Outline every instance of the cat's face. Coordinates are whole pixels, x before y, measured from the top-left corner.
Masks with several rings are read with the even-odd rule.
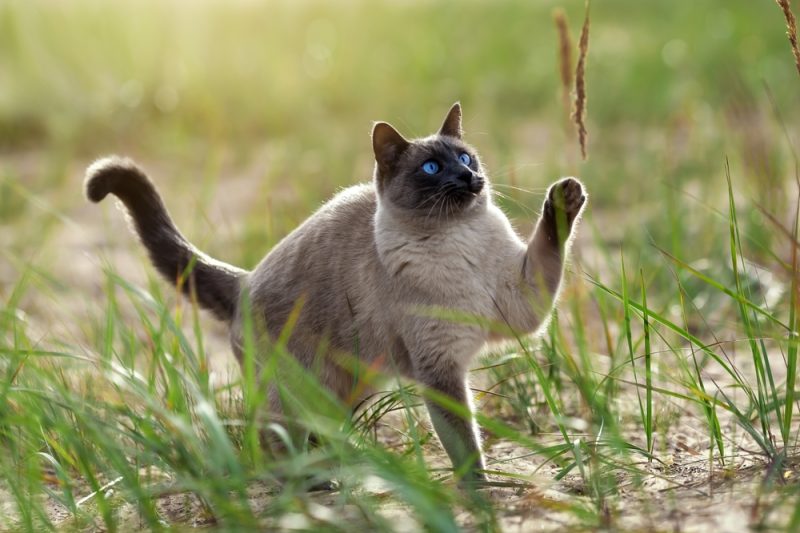
[[[476,151],[461,140],[461,109],[458,103],[451,108],[438,134],[411,141],[405,139],[389,124],[377,123],[373,131],[373,145],[376,161],[375,179],[381,200],[402,211],[404,215],[425,220],[445,220],[486,205],[488,185]]]

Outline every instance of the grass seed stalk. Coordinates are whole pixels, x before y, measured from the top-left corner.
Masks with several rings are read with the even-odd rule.
[[[776,0],[783,13],[786,20],[787,28],[787,34],[792,50],[795,62],[795,65],[800,75],[800,49],[798,48],[797,31],[796,20],[792,11],[791,8],[790,0]]]
[[[564,10],[559,8],[553,11],[553,17],[558,36],[558,50],[559,70],[562,89],[562,102],[566,119],[567,130],[569,133],[570,101],[570,95],[573,84],[573,53],[572,40]]]
[[[590,21],[590,0],[586,1],[586,12],[579,42],[579,56],[575,74],[575,94],[574,109],[572,118],[577,128],[582,157],[585,161],[587,157],[587,151],[588,133],[585,126],[586,110],[586,104],[587,100],[586,95],[585,69],[588,53]]]

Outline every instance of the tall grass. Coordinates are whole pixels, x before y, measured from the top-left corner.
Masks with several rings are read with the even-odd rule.
[[[578,165],[566,155],[550,4],[459,2],[325,6],[320,3],[200,4],[191,12],[178,1],[114,7],[88,2],[59,7],[44,1],[0,5],[0,63],[8,74],[0,94],[0,450],[0,530],[108,529],[119,530],[212,526],[225,530],[490,530],[512,527],[658,529],[715,523],[726,512],[746,507],[741,524],[792,531],[800,525],[798,478],[797,331],[798,197],[791,183],[797,81],[770,4],[744,0],[698,5],[610,0],[592,6],[592,56],[585,66],[592,95],[592,162]],[[446,106],[458,98],[465,104],[467,138],[479,147],[502,194],[496,199],[525,232],[530,228],[545,185],[563,173],[581,175],[592,195],[556,313],[541,336],[492,347],[470,375],[486,444],[489,488],[459,489],[421,408],[424,396],[459,410],[423,387],[351,363],[372,389],[367,402],[338,402],[298,367],[280,338],[260,349],[248,334],[241,366],[220,364],[229,354],[224,331],[157,279],[116,211],[83,206],[79,178],[87,162],[104,151],[128,152],[147,161],[179,225],[204,249],[247,268],[337,189],[370,176],[369,121],[391,119],[408,135],[428,132]],[[734,77],[765,126],[760,130],[774,176],[761,176],[745,161],[749,144],[738,144],[724,111],[742,94],[728,91]],[[291,404],[292,430],[318,438],[296,440],[263,413],[270,384]],[[286,443],[288,452],[275,455],[261,445],[263,435]],[[584,3],[562,3],[566,16],[579,21]],[[309,491],[332,478],[338,491]],[[762,78],[775,90],[764,98]]]

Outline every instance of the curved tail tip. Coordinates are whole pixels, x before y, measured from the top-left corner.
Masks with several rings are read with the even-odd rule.
[[[131,159],[115,156],[109,156],[97,160],[88,167],[85,175],[84,186],[85,196],[92,202],[97,203],[104,199],[109,193],[113,193],[116,185],[120,178],[134,174],[141,174],[141,171]]]

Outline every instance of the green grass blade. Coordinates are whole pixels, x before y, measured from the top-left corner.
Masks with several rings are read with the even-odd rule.
[[[654,444],[653,435],[654,430],[653,419],[653,398],[651,350],[650,331],[647,301],[643,270],[640,270],[641,289],[642,299],[642,315],[644,334],[645,379],[646,395],[645,406],[646,404],[646,413],[644,417],[647,440],[647,449],[648,453],[652,453]]]

